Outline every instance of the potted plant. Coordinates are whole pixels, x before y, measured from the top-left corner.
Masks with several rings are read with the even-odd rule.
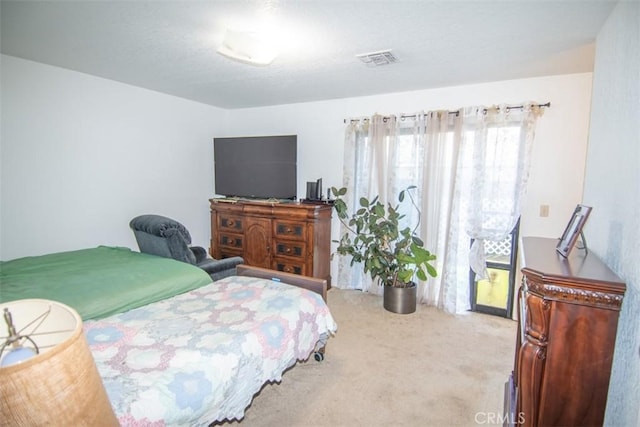
[[[333,186],[331,190],[335,198],[334,207],[340,220],[347,230],[337,242],[337,254],[351,256],[351,265],[362,262],[365,273],[369,273],[372,279],[384,287],[384,306],[387,310],[403,314],[415,312],[417,287],[414,281],[415,276],[421,280],[427,280],[427,274],[435,278],[437,271],[431,263],[437,257],[424,247],[424,242],[415,234],[420,222],[420,211],[414,200],[412,192],[416,187],[411,186],[399,192],[398,199],[399,203],[394,207],[389,202],[386,207],[380,202],[378,195],[372,200],[362,197],[359,201],[360,208],[350,214],[343,198],[347,192],[346,188],[337,189]],[[413,229],[408,226],[401,229],[400,220],[406,216],[399,213],[399,205],[405,201],[406,195],[418,213],[418,220]]]

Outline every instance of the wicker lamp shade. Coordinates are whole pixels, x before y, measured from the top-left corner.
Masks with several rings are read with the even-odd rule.
[[[117,426],[118,422],[115,416],[83,333],[82,320],[75,310],[61,303],[45,300],[32,299],[8,302],[0,305],[0,310],[9,307],[16,329],[26,335],[34,320],[46,312],[43,319],[34,324],[38,326],[30,335],[40,349],[40,353],[17,364],[0,367],[0,418],[3,424],[14,425]]]

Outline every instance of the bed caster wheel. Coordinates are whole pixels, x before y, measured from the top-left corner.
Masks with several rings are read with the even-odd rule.
[[[322,362],[324,359],[324,353],[320,352],[315,352],[314,355],[314,359],[318,362]]]

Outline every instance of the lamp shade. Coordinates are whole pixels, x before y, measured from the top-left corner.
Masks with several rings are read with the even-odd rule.
[[[0,367],[0,419],[3,425],[20,425],[117,426],[118,422],[113,411],[83,332],[81,318],[75,310],[58,302],[39,299],[27,299],[0,304],[0,312],[6,307],[10,310],[15,328],[22,335],[28,335],[38,346],[40,353],[16,364]],[[0,339],[3,343],[9,337],[2,335]]]

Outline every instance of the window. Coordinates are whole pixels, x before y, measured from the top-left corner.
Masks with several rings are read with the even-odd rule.
[[[484,241],[485,251],[487,255],[487,267],[489,278],[477,280],[474,272],[470,270],[469,274],[470,286],[470,298],[471,310],[479,312],[511,318],[515,285],[518,246],[519,220],[512,232],[507,237],[500,241]]]
[[[345,137],[344,184],[351,196],[350,209],[357,209],[359,197],[371,198],[381,194],[381,199],[396,204],[397,193],[411,184],[417,186],[417,202],[421,212],[419,233],[427,248],[437,255],[438,277],[419,284],[419,298],[421,302],[437,306],[451,312],[463,312],[469,309],[478,294],[489,294],[483,283],[470,290],[469,268],[482,273],[489,267],[495,281],[504,276],[505,264],[513,271],[514,263],[495,265],[493,243],[502,241],[511,236],[520,214],[520,206],[527,180],[530,150],[540,106],[528,104],[523,106],[469,107],[455,112],[439,111],[399,117],[374,115],[369,119],[351,121],[347,126]],[[339,259],[337,287],[361,289],[376,293],[381,292],[349,265]],[[407,206],[407,224],[416,224],[415,214]],[[508,295],[506,304],[487,302],[487,306],[500,305],[500,309],[510,311]],[[515,257],[515,246],[511,244],[511,252]],[[469,248],[470,238],[475,245]]]

